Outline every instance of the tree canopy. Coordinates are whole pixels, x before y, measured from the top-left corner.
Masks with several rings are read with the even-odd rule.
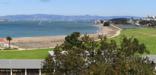
[[[143,57],[142,58],[142,54],[147,53],[149,53],[147,49],[146,51],[146,46],[138,41],[138,39],[134,38],[123,37],[121,44],[117,44],[115,40],[109,40],[105,37],[99,37],[100,41],[95,41],[87,35],[81,36],[80,37],[80,33],[76,32],[70,35],[65,38],[65,42],[61,45],[60,46],[56,46],[54,50],[53,49],[54,55],[50,55],[45,59],[43,67],[43,72],[47,75],[154,75],[154,72],[155,64],[147,58]]]
[[[9,43],[9,48],[12,48],[10,47],[11,43],[10,43],[12,39],[12,37],[8,36],[7,35],[6,39]]]

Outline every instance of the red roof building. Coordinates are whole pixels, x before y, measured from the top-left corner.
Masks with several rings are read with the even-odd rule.
[[[8,47],[9,45],[7,41],[5,39],[1,38],[0,39],[0,47],[5,48],[3,47]]]

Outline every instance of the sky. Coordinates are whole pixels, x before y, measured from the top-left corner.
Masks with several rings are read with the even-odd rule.
[[[89,15],[106,16],[156,16],[156,0],[0,0],[0,16],[11,15],[28,14],[46,14],[63,15]]]

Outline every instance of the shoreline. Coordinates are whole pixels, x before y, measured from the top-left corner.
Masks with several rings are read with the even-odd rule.
[[[39,36],[35,37],[37,36],[31,37],[21,37],[13,38],[12,42],[11,40],[12,46],[16,47],[20,50],[24,50],[39,49],[50,48],[54,48],[55,46],[60,45],[64,42],[65,38],[67,35],[58,35],[54,36]],[[96,40],[97,40],[98,36],[98,35],[102,35],[106,36],[110,38],[114,36],[119,35],[121,30],[111,25],[112,26],[106,27],[105,27],[101,25],[95,25],[99,27],[97,32],[89,34],[88,35]]]
[[[26,37],[19,37],[13,38],[12,42],[15,43],[13,42],[17,42],[21,41],[25,42],[29,40],[34,41],[32,40],[36,41],[34,40],[38,40],[42,41],[43,39],[46,40],[50,40],[48,38],[56,39],[56,40],[60,39],[65,38],[66,35],[58,35],[56,36],[40,36]],[[40,40],[41,38],[42,40]]]

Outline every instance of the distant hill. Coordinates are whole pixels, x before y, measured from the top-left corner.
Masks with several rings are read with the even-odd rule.
[[[135,18],[139,18],[141,17],[131,16],[92,16],[88,15],[76,16],[69,16],[59,15],[55,15],[41,14],[36,14],[32,15],[12,15],[4,16],[0,16],[0,19],[7,19],[9,21],[26,21],[24,20],[28,21],[32,21],[41,20],[50,21],[48,20],[52,21],[50,20],[55,21],[91,21],[99,19],[106,19],[121,18],[133,18],[131,17]]]
[[[110,19],[110,21],[117,21],[124,20],[128,20],[128,18],[112,18],[114,19]]]
[[[108,20],[115,24],[128,24],[129,18],[115,18]]]

